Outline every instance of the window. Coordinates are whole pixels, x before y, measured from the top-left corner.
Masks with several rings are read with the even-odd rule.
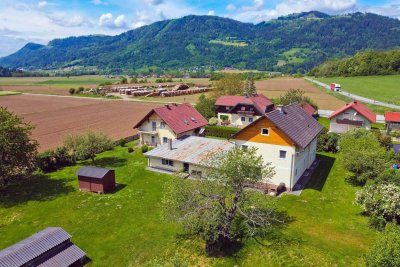
[[[269,129],[267,128],[262,128],[261,130],[261,134],[267,136],[269,136]]]
[[[164,144],[168,142],[168,138],[167,137],[163,137],[163,142]]]
[[[281,150],[279,152],[279,158],[281,159],[285,159],[286,157],[287,151]]]
[[[241,146],[243,150],[247,150],[248,148],[248,146],[247,145],[243,145]]]
[[[153,121],[152,124],[152,131],[156,131],[157,127],[157,122]]]
[[[165,122],[161,121],[163,122],[160,122],[160,128],[163,129],[165,128]]]
[[[241,109],[243,111],[245,111],[246,108],[244,107],[246,106],[242,106]]]
[[[231,108],[228,106],[226,106],[225,109],[228,110]]]
[[[251,123],[252,121],[253,123],[253,117],[249,117],[248,121]]]
[[[165,165],[173,166],[173,163],[175,163],[171,160],[166,159],[162,159],[162,164]]]
[[[297,169],[295,169],[295,176],[297,176]]]
[[[245,119],[245,117],[241,117],[241,121],[244,122],[245,122],[246,117]]]

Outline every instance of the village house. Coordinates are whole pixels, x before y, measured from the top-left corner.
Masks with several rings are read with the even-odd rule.
[[[179,171],[183,171],[193,175],[201,175],[207,160],[212,154],[220,152],[227,151],[235,146],[239,146],[245,149],[249,147],[256,147],[258,152],[263,158],[265,162],[270,162],[275,169],[276,173],[272,180],[268,181],[274,188],[283,182],[290,191],[299,179],[313,163],[316,157],[317,137],[323,127],[298,104],[296,103],[284,107],[279,107],[275,110],[264,114],[233,136],[231,140],[220,140],[191,136],[184,136],[148,152],[144,154],[148,159],[148,167],[153,170],[159,170],[172,172]]]
[[[221,122],[221,124],[229,126],[238,127],[242,128],[248,125],[256,120],[267,112],[273,111],[274,107],[272,101],[262,94],[250,96],[222,96],[218,98],[215,105],[216,111],[218,114],[218,118]]]
[[[154,147],[162,144],[166,144],[169,139],[174,140],[179,137],[189,135],[198,135],[202,134],[204,130],[204,126],[208,124],[207,120],[191,105],[186,103],[187,104],[172,104],[152,109],[145,117],[133,127],[138,130],[141,144],[146,144]]]
[[[385,120],[386,131],[389,133],[391,131],[399,131],[400,129],[400,112],[385,112],[384,116]]]
[[[330,121],[330,127],[329,131],[337,133],[343,133],[356,128],[362,128],[370,130],[373,123],[376,123],[376,114],[370,110],[358,101],[354,101],[347,104],[341,108],[332,113],[328,118]]]

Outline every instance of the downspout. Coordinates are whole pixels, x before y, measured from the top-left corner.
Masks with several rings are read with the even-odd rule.
[[[290,190],[292,191],[293,176],[294,168],[294,160],[295,154],[296,156],[296,151],[295,152],[293,155],[292,153],[291,164],[291,168],[290,183]],[[296,147],[295,149],[296,150]]]

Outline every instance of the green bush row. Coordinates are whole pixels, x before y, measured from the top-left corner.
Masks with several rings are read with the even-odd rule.
[[[234,134],[241,130],[238,128],[229,127],[219,126],[213,126],[209,125],[205,127],[206,135],[211,136],[223,138],[229,138]]]

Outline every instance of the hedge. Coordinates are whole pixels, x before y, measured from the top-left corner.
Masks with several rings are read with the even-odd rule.
[[[229,127],[219,126],[214,126],[208,125],[205,127],[206,135],[216,137],[225,138],[229,138],[234,134],[241,130],[238,128]]]

